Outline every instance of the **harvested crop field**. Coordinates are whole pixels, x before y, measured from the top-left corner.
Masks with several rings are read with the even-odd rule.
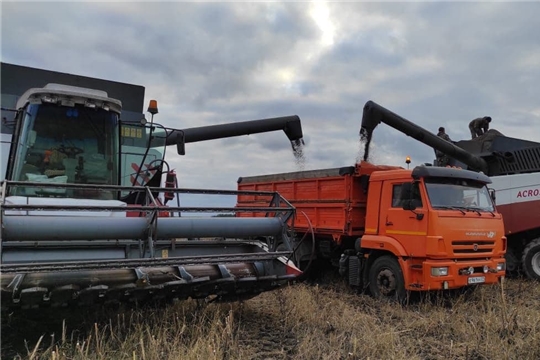
[[[273,292],[266,293],[242,303],[204,304],[194,301],[179,302],[168,306],[133,309],[106,309],[98,311],[41,311],[23,315],[2,314],[2,359],[300,359],[540,359],[540,284],[523,280],[508,280],[502,285],[481,287],[464,294],[437,294],[428,298],[416,299],[407,305],[400,305],[378,301],[368,296],[355,294],[337,279],[319,284],[298,284]]]

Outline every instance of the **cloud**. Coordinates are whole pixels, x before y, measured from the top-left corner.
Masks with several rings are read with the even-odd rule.
[[[450,3],[446,2],[358,3],[200,3],[158,2],[128,3],[89,2],[36,3],[3,2],[2,7],[2,61],[48,69],[144,85],[147,99],[156,98],[161,109],[155,120],[169,127],[184,128],[289,115],[300,115],[306,139],[304,167],[311,169],[352,165],[359,157],[358,135],[364,102],[371,99],[433,132],[442,124],[453,139],[468,138],[468,122],[475,117],[489,115],[493,118],[492,127],[509,136],[540,141],[538,96],[540,45],[539,3]],[[299,170],[289,143],[282,131],[187,145],[184,158],[174,154],[175,148],[168,149],[168,160],[179,172],[181,185],[189,187],[235,188],[238,176]],[[374,135],[372,155],[379,162],[404,166],[404,156],[412,156],[413,164],[433,161],[433,150],[381,124]]]

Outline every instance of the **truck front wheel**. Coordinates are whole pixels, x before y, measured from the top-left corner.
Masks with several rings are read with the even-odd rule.
[[[529,278],[535,280],[540,281],[540,238],[532,240],[530,243],[528,243],[523,252],[522,259],[522,266],[525,273]]]
[[[400,301],[400,302],[404,300],[406,296],[403,273],[398,261],[394,257],[388,256],[381,256],[374,261],[370,268],[368,277],[369,281],[369,288],[371,295],[377,298],[383,298]]]

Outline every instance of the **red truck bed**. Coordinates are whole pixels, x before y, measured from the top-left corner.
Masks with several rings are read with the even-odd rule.
[[[365,225],[365,215],[369,174],[376,170],[388,169],[394,167],[387,167],[375,166],[364,162],[356,166],[306,171],[238,178],[238,190],[265,191],[276,191],[293,205],[297,210],[294,227],[299,231],[307,231],[309,228],[308,217],[315,233],[332,235],[337,242],[341,236],[358,236],[363,234]],[[237,207],[261,206],[266,199],[251,195],[239,195]],[[265,214],[243,213],[238,213],[238,216],[265,216]]]

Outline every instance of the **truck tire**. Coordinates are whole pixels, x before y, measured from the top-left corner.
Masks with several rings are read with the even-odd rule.
[[[513,248],[509,246],[507,250],[505,255],[506,265],[506,271],[507,275],[515,275],[520,271],[521,259],[516,256],[516,254],[522,255],[521,254],[518,249],[513,249]]]
[[[540,238],[531,241],[525,248],[522,255],[522,266],[525,273],[529,278],[535,280],[540,281]]]
[[[404,301],[406,297],[405,285],[402,270],[396,258],[384,255],[376,259],[370,267],[368,277],[370,294],[376,298],[392,300],[400,302]]]

